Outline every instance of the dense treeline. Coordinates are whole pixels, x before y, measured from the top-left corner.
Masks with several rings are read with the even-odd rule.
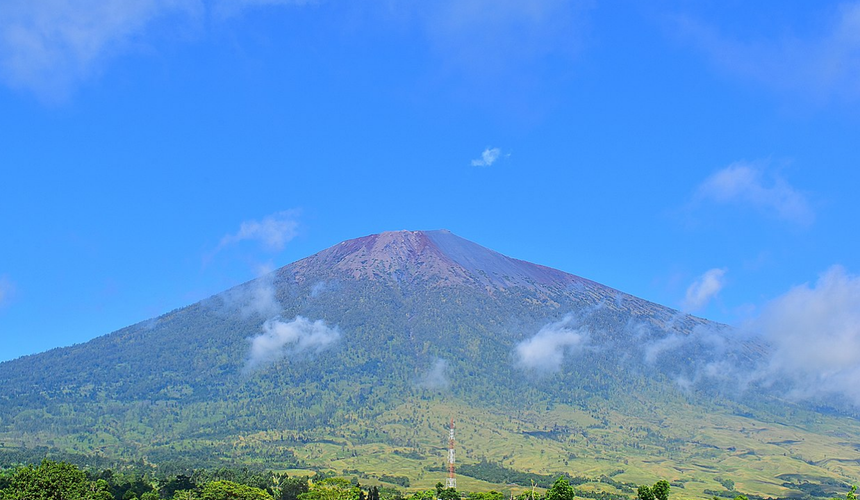
[[[514,484],[526,487],[532,485],[542,488],[550,488],[558,476],[524,472],[508,468],[496,463],[488,461],[485,459],[476,464],[461,464],[458,468],[458,473],[464,475],[489,482],[500,484]],[[566,475],[566,477],[570,484],[577,485],[583,484],[591,480],[583,477]]]
[[[38,465],[23,465],[0,472],[0,500],[219,500],[224,499],[291,500],[458,500],[465,497],[471,500],[505,500],[505,496],[498,491],[463,493],[438,483],[435,489],[415,492],[407,498],[396,488],[371,486],[365,489],[358,481],[321,474],[312,479],[265,471],[238,469],[195,470],[191,473],[158,477],[137,471],[118,472],[108,469],[97,473],[89,472],[67,462],[45,459]],[[518,500],[573,500],[576,491],[565,477],[559,477],[549,488],[543,497],[534,490],[521,494]]]
[[[318,474],[313,479],[260,470],[222,468],[211,470],[195,470],[189,474],[182,473],[158,477],[137,471],[118,472],[108,469],[95,473],[86,471],[71,463],[45,459],[38,465],[31,464],[0,470],[0,500],[463,500],[505,500],[505,495],[497,491],[463,493],[437,482],[435,489],[414,492],[407,497],[399,489],[388,487],[363,487],[357,480]],[[557,478],[542,495],[533,487],[519,495],[515,500],[573,500],[578,497],[612,500],[630,499],[624,495],[577,490],[565,475]],[[669,481],[661,480],[651,486],[639,485],[634,500],[669,500],[671,487]],[[856,486],[852,486],[844,500],[856,500]],[[738,493],[733,500],[751,500],[748,496]]]

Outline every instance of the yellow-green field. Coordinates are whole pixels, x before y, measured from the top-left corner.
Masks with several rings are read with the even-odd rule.
[[[637,418],[604,408],[587,411],[563,405],[537,410],[524,409],[509,416],[449,401],[412,399],[372,423],[388,442],[402,443],[402,447],[376,443],[362,444],[358,438],[369,423],[359,421],[319,440],[292,448],[306,463],[325,466],[337,473],[359,471],[363,482],[373,485],[381,474],[410,477],[410,489],[429,489],[445,477],[444,467],[447,443],[447,422],[452,415],[456,417],[457,455],[458,463],[475,463],[484,458],[516,470],[546,474],[567,473],[596,479],[605,474],[620,482],[650,484],[661,478],[673,482],[676,497],[711,498],[704,490],[725,490],[717,479],[732,479],[736,491],[767,497],[785,497],[799,492],[784,485],[780,475],[791,474],[813,483],[834,480],[842,484],[857,483],[860,476],[860,429],[852,420],[809,414],[804,427],[762,422],[724,412],[712,412],[703,417],[701,410],[688,408],[688,414],[674,405],[672,415],[660,415],[659,409]],[[458,488],[469,491],[492,489],[519,492],[524,487],[490,483],[459,475]],[[233,443],[238,452],[244,446],[266,446],[266,442],[281,439],[281,431],[242,436]],[[581,488],[615,492],[608,484],[587,483]]]
[[[823,484],[828,495],[844,494],[848,485],[860,482],[860,425],[852,419],[796,410],[789,420],[803,425],[788,425],[740,416],[724,406],[705,413],[701,408],[673,402],[670,414],[662,414],[659,407],[643,404],[623,414],[607,405],[590,404],[585,409],[564,405],[499,412],[450,399],[414,397],[370,422],[355,419],[347,425],[310,435],[285,428],[226,438],[185,440],[168,444],[176,453],[216,450],[222,457],[240,463],[254,456],[253,463],[268,466],[265,456],[290,451],[309,467],[326,469],[347,477],[358,476],[363,484],[382,484],[382,475],[408,477],[410,484],[407,490],[428,489],[444,479],[448,420],[455,416],[458,464],[475,464],[483,459],[519,471],[552,475],[564,473],[596,480],[579,486],[584,491],[622,492],[597,479],[604,475],[623,483],[648,484],[664,478],[673,484],[673,498],[711,498],[709,491],[726,491],[719,481],[733,480],[736,492],[767,497],[802,496],[797,485],[804,482]],[[98,433],[85,442],[31,435],[26,445],[55,445],[70,451],[110,454],[117,445],[110,433]],[[491,483],[460,474],[457,488],[466,491],[498,490],[518,494],[528,486]],[[313,468],[289,470],[292,474],[313,475]],[[6,447],[17,443],[9,438]]]

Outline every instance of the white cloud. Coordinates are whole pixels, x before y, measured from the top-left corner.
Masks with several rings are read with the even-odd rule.
[[[242,222],[238,231],[234,234],[230,234],[223,237],[216,251],[229,245],[248,240],[261,242],[266,249],[273,251],[281,251],[285,245],[297,235],[298,225],[298,210],[287,210],[268,215],[259,221],[251,220]]]
[[[74,85],[91,77],[106,60],[130,49],[157,18],[180,14],[183,19],[193,18],[202,8],[202,0],[4,0],[0,5],[0,71],[9,86],[31,90],[48,99],[55,99],[67,93]]]
[[[803,194],[798,191],[776,174],[769,175],[760,167],[744,162],[737,162],[711,175],[698,188],[696,198],[723,203],[743,203],[773,214],[782,219],[802,225],[809,225],[814,219],[814,214]]]
[[[682,388],[706,381],[710,383],[718,382],[735,392],[754,386],[769,388],[778,395],[798,400],[827,401],[832,396],[860,407],[860,276],[852,275],[840,266],[834,266],[821,275],[815,283],[796,286],[765,305],[760,315],[735,329],[698,327],[689,335],[667,335],[642,344],[643,360],[650,365],[683,357],[686,361],[678,366],[663,363],[676,372],[674,376]]]
[[[792,91],[804,97],[821,100],[833,97],[853,100],[860,96],[860,2],[855,1],[842,5],[833,12],[823,31],[813,36],[802,38],[786,36],[770,40],[737,40],[725,35],[714,28],[688,18],[680,18],[675,28],[683,33],[696,44],[723,70],[764,84],[773,88]],[[781,31],[788,32],[790,28],[786,27]]]
[[[691,312],[699,310],[705,306],[721,291],[725,284],[724,277],[727,270],[714,268],[707,271],[696,279],[687,289],[683,307],[686,312]]]
[[[472,160],[471,163],[472,166],[480,166],[480,167],[492,165],[500,156],[501,152],[499,148],[487,148],[482,152],[481,158]]]
[[[433,390],[445,389],[451,385],[447,375],[448,363],[446,359],[436,358],[431,367],[421,378],[418,384],[421,387]]]
[[[255,315],[265,317],[271,317],[281,313],[282,307],[276,296],[276,289],[274,283],[275,275],[272,271],[272,265],[260,266],[257,273],[259,277],[249,283],[244,284],[227,291],[220,295],[224,306],[231,313],[237,311],[242,318],[247,318]]]
[[[532,370],[539,373],[546,373],[558,371],[566,354],[575,355],[584,349],[588,341],[588,332],[584,329],[575,327],[576,322],[573,315],[567,315],[560,321],[546,325],[539,330],[537,334],[517,344],[514,350],[515,359],[518,366],[524,369]]]
[[[11,299],[15,291],[15,286],[6,275],[0,277],[0,307],[6,305]]]
[[[251,345],[245,369],[250,370],[273,363],[285,357],[293,357],[302,355],[319,353],[329,347],[340,338],[341,333],[337,327],[328,327],[323,320],[311,321],[301,316],[296,316],[293,320],[285,322],[278,318],[269,319],[262,325],[263,333],[250,339]]]
[[[761,369],[757,377],[766,382],[790,381],[793,396],[800,398],[812,397],[830,393],[845,397],[860,407],[860,277],[850,275],[842,267],[836,266],[823,273],[813,287],[807,284],[795,287],[768,304],[760,316],[747,326],[762,334],[774,349],[767,366]]]

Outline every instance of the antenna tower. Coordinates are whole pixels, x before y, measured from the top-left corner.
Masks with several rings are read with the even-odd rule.
[[[448,457],[447,461],[448,465],[448,477],[445,484],[446,488],[456,488],[455,467],[455,454],[454,449],[455,445],[454,430],[454,421],[452,416],[450,424],[449,437]]]

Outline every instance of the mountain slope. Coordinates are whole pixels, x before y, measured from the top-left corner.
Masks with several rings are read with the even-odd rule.
[[[308,464],[363,471],[399,471],[414,482],[435,484],[444,423],[454,412],[460,420],[466,462],[486,458],[524,469],[556,474],[574,467],[595,476],[623,470],[621,478],[645,482],[658,475],[691,481],[690,492],[719,489],[718,474],[756,470],[745,492],[779,495],[793,490],[777,477],[785,466],[806,479],[842,485],[859,474],[850,443],[860,436],[854,421],[823,416],[758,392],[741,399],[730,397],[719,378],[702,378],[702,369],[715,355],[729,365],[754,364],[765,346],[711,342],[725,328],[567,273],[504,256],[444,231],[397,231],[346,241],[206,300],[82,344],[0,364],[0,441],[158,460],[174,459],[259,461],[273,467]],[[826,437],[836,429],[843,438]]]

